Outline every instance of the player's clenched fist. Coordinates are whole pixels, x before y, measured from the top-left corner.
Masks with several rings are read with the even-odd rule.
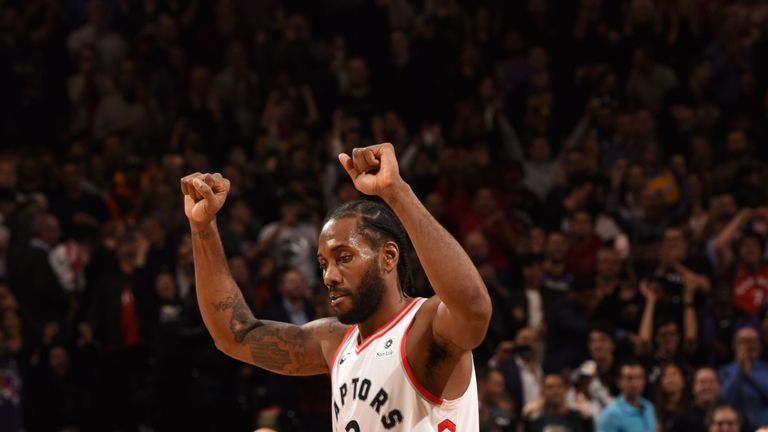
[[[356,188],[361,192],[368,195],[375,195],[383,197],[396,186],[402,184],[394,148],[391,143],[384,143],[361,148],[354,148],[351,156],[345,153],[339,154],[339,160],[353,181]]]
[[[184,205],[185,213],[191,223],[200,224],[207,224],[214,220],[216,213],[220,210],[224,203],[230,188],[230,181],[222,176],[218,173],[195,173],[181,178],[181,188],[184,195]]]

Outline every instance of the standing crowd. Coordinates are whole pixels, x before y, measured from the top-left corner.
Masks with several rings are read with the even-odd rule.
[[[387,141],[396,147],[401,172],[433,216],[459,240],[479,270],[491,294],[494,312],[487,338],[473,354],[479,376],[481,431],[753,431],[768,424],[768,6],[761,0],[483,0],[320,0],[308,2],[261,0],[0,0],[0,429],[11,431],[251,430],[264,425],[283,431],[329,430],[331,416],[328,378],[286,379],[245,365],[219,354],[202,324],[196,301],[189,233],[178,180],[191,172],[221,172],[233,185],[218,223],[232,274],[257,317],[301,324],[331,314],[315,258],[319,224],[329,209],[360,197],[335,159],[338,152]],[[431,289],[412,256],[416,269],[414,295],[430,295]]]

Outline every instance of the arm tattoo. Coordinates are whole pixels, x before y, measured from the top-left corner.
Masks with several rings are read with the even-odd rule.
[[[210,232],[206,230],[202,231],[197,231],[192,233],[192,236],[202,240],[207,240],[211,238],[212,236]]]
[[[261,322],[254,317],[250,309],[245,302],[242,294],[238,292],[235,296],[227,297],[225,306],[232,309],[232,313],[229,327],[235,339],[238,343],[242,344],[245,337],[250,331],[262,324]]]
[[[212,304],[216,310],[232,309],[232,314],[230,320],[229,329],[237,343],[248,347],[255,365],[275,372],[290,375],[304,375],[321,374],[328,370],[321,350],[311,330],[287,323],[271,322],[264,322],[255,318],[240,291],[216,304]],[[329,323],[327,327],[328,332],[336,332],[337,325]]]
[[[276,372],[292,375],[304,375],[319,374],[327,371],[327,367],[320,351],[315,352],[311,347],[314,342],[312,334],[307,330],[297,326],[286,324],[265,325],[259,321],[256,329],[250,333],[246,343],[248,344],[255,364]]]
[[[235,300],[235,296],[228,296],[222,301],[210,304],[213,306],[215,312],[218,312],[227,310],[232,308],[234,304]]]

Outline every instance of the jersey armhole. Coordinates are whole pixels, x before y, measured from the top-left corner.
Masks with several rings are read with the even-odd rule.
[[[416,314],[414,314],[411,318],[401,340],[400,353],[402,366],[409,381],[417,391],[422,398],[435,405],[441,406],[443,404],[444,400],[432,394],[418,381],[408,361],[406,353],[406,343],[408,332],[410,329],[415,318]]]

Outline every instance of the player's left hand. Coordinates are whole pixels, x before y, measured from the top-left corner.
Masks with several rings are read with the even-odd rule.
[[[345,153],[339,154],[339,160],[353,181],[356,189],[365,194],[379,196],[383,198],[403,181],[399,174],[399,169],[393,145],[389,142],[366,147],[353,149],[351,157]]]

